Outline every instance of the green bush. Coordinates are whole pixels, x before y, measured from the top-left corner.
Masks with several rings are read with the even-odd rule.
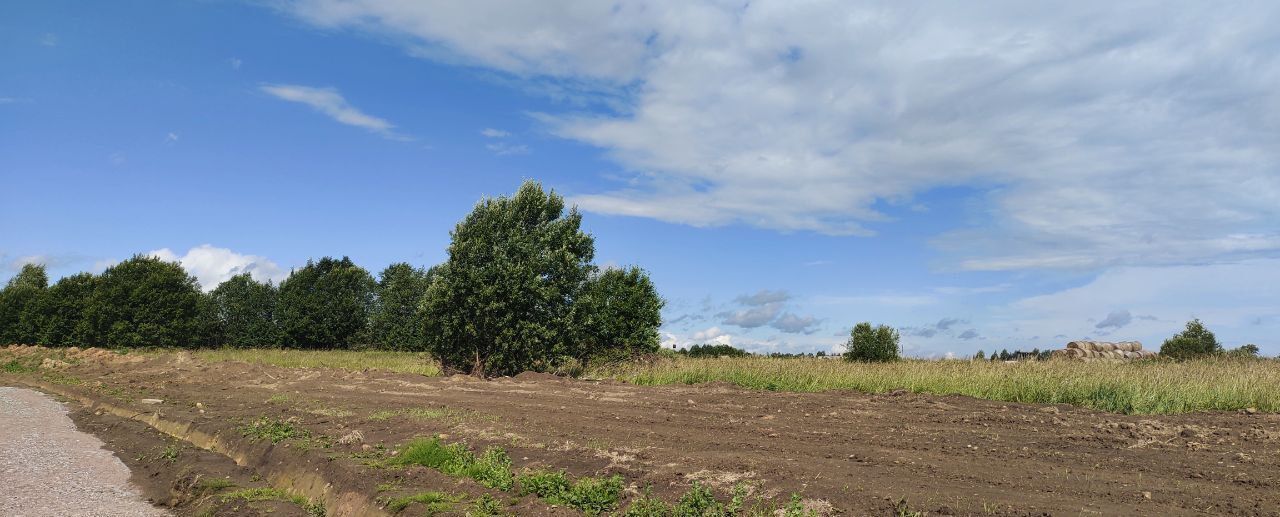
[[[97,281],[86,310],[86,316],[93,326],[94,345],[104,344],[111,347],[192,347],[199,344],[202,325],[202,294],[195,278],[190,275],[176,262],[167,262],[155,257],[137,255],[106,269]]]
[[[25,264],[0,292],[0,344],[36,344],[39,337],[42,320],[41,306],[47,292],[48,280],[44,266],[36,264]]]
[[[348,348],[367,337],[369,318],[375,302],[376,282],[366,270],[356,265],[349,258],[335,259],[326,256],[318,261],[308,261],[306,266],[293,272],[280,286],[277,318],[288,345],[306,348]]]
[[[238,348],[273,348],[282,345],[283,335],[275,320],[278,294],[276,288],[269,283],[256,282],[249,274],[245,273],[231,277],[211,292],[211,300],[222,344]]]
[[[574,341],[577,350],[572,351],[578,359],[616,362],[640,355],[657,352],[659,345],[658,329],[661,324],[661,310],[664,305],[647,273],[638,267],[630,267],[623,269],[608,269],[588,279],[572,305]]]
[[[447,369],[479,375],[512,375],[538,365],[549,365],[555,357],[574,355],[571,336],[571,304],[593,271],[594,239],[580,229],[582,217],[575,208],[565,213],[564,199],[553,192],[545,192],[537,182],[528,181],[511,197],[484,198],[453,230],[448,259],[428,288],[422,312],[429,349]]]
[[[682,516],[719,516],[726,515],[724,505],[714,498],[714,494],[711,489],[695,481],[689,491],[682,495],[675,509],[676,514]]]
[[[852,329],[850,338],[847,343],[844,358],[849,361],[870,362],[886,362],[898,360],[900,352],[898,331],[886,325],[880,325],[873,328],[869,322],[860,322]]]
[[[1223,353],[1223,349],[1213,333],[1206,328],[1200,320],[1194,319],[1187,323],[1184,330],[1163,342],[1159,355],[1177,360],[1183,360],[1214,355]]]
[[[94,275],[87,273],[79,273],[62,278],[49,288],[40,305],[41,327],[38,342],[46,346],[88,346],[94,342],[91,322],[86,317],[86,312],[98,279]]]
[[[380,273],[377,289],[377,303],[371,319],[371,330],[374,343],[380,348],[390,350],[423,350],[426,344],[422,325],[418,318],[418,312],[436,269],[426,270],[415,268],[406,263],[397,263],[389,266]]]

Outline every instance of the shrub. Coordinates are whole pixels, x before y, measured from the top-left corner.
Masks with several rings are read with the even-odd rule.
[[[197,281],[176,262],[167,262],[155,257],[137,255],[109,268],[98,278],[86,310],[86,316],[93,326],[95,343],[115,347],[190,347],[196,344],[201,330],[201,292]]]
[[[1227,352],[1228,356],[1239,358],[1246,358],[1251,359],[1259,357],[1260,350],[1259,347],[1253,344],[1247,344],[1231,350]]]
[[[283,336],[275,320],[278,294],[276,288],[269,283],[257,282],[247,273],[234,276],[220,284],[211,294],[214,314],[222,339],[222,343],[236,348],[273,348],[281,345]]]
[[[594,358],[598,360],[621,361],[638,355],[657,352],[659,345],[658,329],[661,324],[661,310],[664,305],[647,273],[637,266],[623,269],[608,269],[588,279],[572,305],[575,354],[580,359]]]
[[[563,198],[553,192],[544,192],[539,184],[529,180],[511,197],[484,198],[453,230],[448,259],[428,288],[422,311],[429,349],[446,368],[479,376],[514,374],[537,365],[548,365],[553,358],[571,354],[571,303],[593,270],[594,240],[580,229],[581,216],[575,208],[565,213]]]
[[[704,344],[702,345],[694,345],[687,349],[680,352],[683,355],[693,358],[718,357],[744,357],[752,355],[744,350],[724,344]]]
[[[860,322],[852,329],[850,338],[847,344],[847,351],[844,355],[845,359],[850,361],[873,362],[885,362],[898,360],[900,351],[899,344],[899,333],[891,327],[883,325],[873,328],[869,322]]]
[[[310,261],[302,268],[294,272],[280,284],[277,319],[289,345],[307,348],[348,348],[360,339],[366,338],[370,314],[373,307],[376,283],[370,274],[346,257],[339,259],[325,257],[316,262]]]
[[[1223,353],[1223,348],[1212,332],[1207,329],[1200,320],[1194,319],[1187,323],[1184,330],[1168,339],[1161,346],[1160,355],[1177,360],[1183,360],[1219,354]]]

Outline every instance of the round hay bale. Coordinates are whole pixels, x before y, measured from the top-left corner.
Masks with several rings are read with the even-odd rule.
[[[1083,342],[1077,341],[1073,341],[1066,344],[1066,349],[1079,349],[1083,350],[1084,346]]]

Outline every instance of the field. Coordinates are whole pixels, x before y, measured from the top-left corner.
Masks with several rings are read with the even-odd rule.
[[[365,359],[350,352],[156,352],[115,354],[24,349],[0,352],[0,384],[37,387],[182,434],[201,447],[229,451],[276,488],[245,489],[255,474],[239,473],[239,487],[220,487],[177,506],[179,514],[198,514],[209,499],[226,505],[231,494],[260,494],[277,506],[296,500],[292,513],[304,514],[324,499],[332,516],[365,497],[386,512],[405,515],[513,513],[522,515],[600,513],[668,515],[713,504],[740,514],[954,515],[1182,515],[1201,514],[1276,515],[1280,504],[1280,416],[1276,415],[1277,363],[1264,360],[1141,364],[936,362],[910,361],[887,365],[862,365],[815,359],[739,359],[665,360],[587,373],[596,380],[569,380],[535,373],[494,380],[435,376],[428,357],[387,352]],[[134,427],[104,423],[103,409],[76,413],[77,421],[117,447],[144,448]],[[137,482],[171,490],[181,472],[164,472],[166,461],[153,461]],[[163,457],[166,443],[158,441],[151,457]]]

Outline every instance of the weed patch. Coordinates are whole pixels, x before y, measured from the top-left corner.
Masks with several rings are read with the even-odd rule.
[[[395,465],[420,465],[435,469],[452,476],[472,478],[484,486],[504,491],[510,490],[515,483],[511,470],[511,460],[501,447],[489,447],[477,458],[464,443],[444,444],[438,438],[418,439],[406,444],[400,454],[388,463]]]
[[[414,495],[392,499],[387,502],[386,508],[393,513],[398,513],[415,503],[424,505],[424,511],[427,516],[452,510],[455,504],[461,501],[462,497],[439,492],[425,492]]]
[[[607,478],[583,478],[571,483],[565,473],[540,470],[525,472],[518,478],[523,494],[534,494],[552,504],[566,505],[577,509],[588,515],[599,515],[615,510],[623,488],[622,476],[615,475]]]
[[[307,438],[311,435],[306,430],[297,428],[295,419],[282,420],[263,417],[239,428],[242,434],[256,440],[268,440],[274,444],[293,438]]]

